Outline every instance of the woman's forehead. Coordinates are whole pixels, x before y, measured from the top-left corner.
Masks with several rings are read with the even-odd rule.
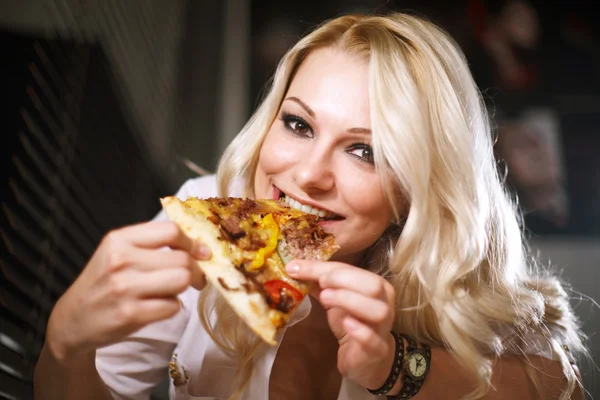
[[[308,55],[300,66],[291,83],[285,98],[293,97],[299,99],[314,111],[315,119],[330,117],[347,120],[351,125],[370,128],[369,85],[368,64],[347,52],[326,48],[313,51]]]
[[[321,80],[325,79],[329,82],[334,83],[338,80],[346,80],[346,83],[368,83],[368,79],[369,64],[358,56],[341,49],[328,47],[312,50],[302,61],[291,83],[292,87],[297,80],[306,80],[306,78],[317,78]]]

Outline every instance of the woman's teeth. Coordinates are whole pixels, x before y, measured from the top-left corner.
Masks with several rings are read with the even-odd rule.
[[[293,208],[301,211],[308,214],[312,214],[325,219],[329,218],[329,219],[337,217],[336,215],[330,212],[309,205],[305,205],[293,199],[286,195],[285,198],[285,202],[289,204]]]

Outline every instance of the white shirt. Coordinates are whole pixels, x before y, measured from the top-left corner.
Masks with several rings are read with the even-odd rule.
[[[197,312],[199,292],[192,287],[179,296],[183,305],[179,313],[169,319],[148,325],[121,342],[97,350],[96,366],[100,375],[116,399],[148,400],[155,386],[164,380],[168,364],[176,353],[178,369],[189,372],[189,382],[175,387],[171,379],[169,391],[171,400],[189,400],[205,398],[226,399],[232,392],[231,384],[236,370],[235,361],[212,341],[201,324]],[[278,346],[264,346],[262,352],[257,354],[254,371],[242,400],[268,400],[269,378],[278,348]],[[184,200],[190,196],[205,198],[218,196],[216,179],[213,175],[189,180],[181,187],[176,196]],[[338,400],[373,400],[382,398],[368,394],[367,390],[350,380],[343,378]],[[292,317],[290,326],[306,318],[311,309],[310,299],[308,295]],[[546,343],[539,342],[536,346],[530,346],[526,352],[552,358],[552,352]],[[166,220],[165,214],[161,211],[154,220]],[[231,195],[240,196],[241,191],[234,188]]]
[[[218,347],[207,334],[198,317],[197,308],[199,292],[193,288],[189,288],[179,296],[183,306],[176,315],[169,319],[148,325],[130,336],[123,341],[97,350],[96,365],[98,372],[115,399],[147,400],[155,386],[164,380],[168,364],[177,354],[177,364],[181,371],[186,370],[189,374],[189,383],[177,386],[170,381],[169,390],[170,400],[191,400],[201,398],[227,399],[232,391],[231,385],[236,369],[236,362]],[[253,374],[242,400],[268,400],[269,378],[278,348],[278,344],[274,346],[264,346],[262,352],[257,354]],[[205,198],[218,196],[216,179],[213,175],[189,180],[181,187],[176,196],[184,200],[190,196]],[[379,397],[370,395],[366,390],[348,379],[343,379],[338,400],[379,399]],[[311,309],[310,299],[308,295],[289,321],[291,326],[307,317]],[[161,211],[154,220],[166,220],[165,214]],[[239,191],[234,189],[231,196],[239,196]]]

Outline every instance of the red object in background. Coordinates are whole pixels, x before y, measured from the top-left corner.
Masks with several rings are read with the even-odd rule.
[[[474,36],[479,43],[481,43],[483,34],[486,28],[487,24],[488,11],[486,5],[480,0],[467,0],[467,9],[468,15],[472,28]]]

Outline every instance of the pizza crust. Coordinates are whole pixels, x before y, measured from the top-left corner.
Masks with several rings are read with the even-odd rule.
[[[233,265],[228,256],[226,248],[218,238],[221,234],[218,228],[211,222],[205,218],[190,211],[181,200],[173,196],[161,198],[162,206],[169,219],[174,222],[191,238],[201,242],[208,246],[212,252],[211,261],[197,261],[198,266],[205,275],[207,279],[221,294],[240,317],[247,323],[250,328],[266,342],[272,345],[276,344],[275,337],[277,333],[277,329],[269,317],[270,309],[264,297],[258,292],[248,293],[242,285],[249,283],[246,277]],[[234,290],[228,290],[221,284],[220,280],[229,288]]]

